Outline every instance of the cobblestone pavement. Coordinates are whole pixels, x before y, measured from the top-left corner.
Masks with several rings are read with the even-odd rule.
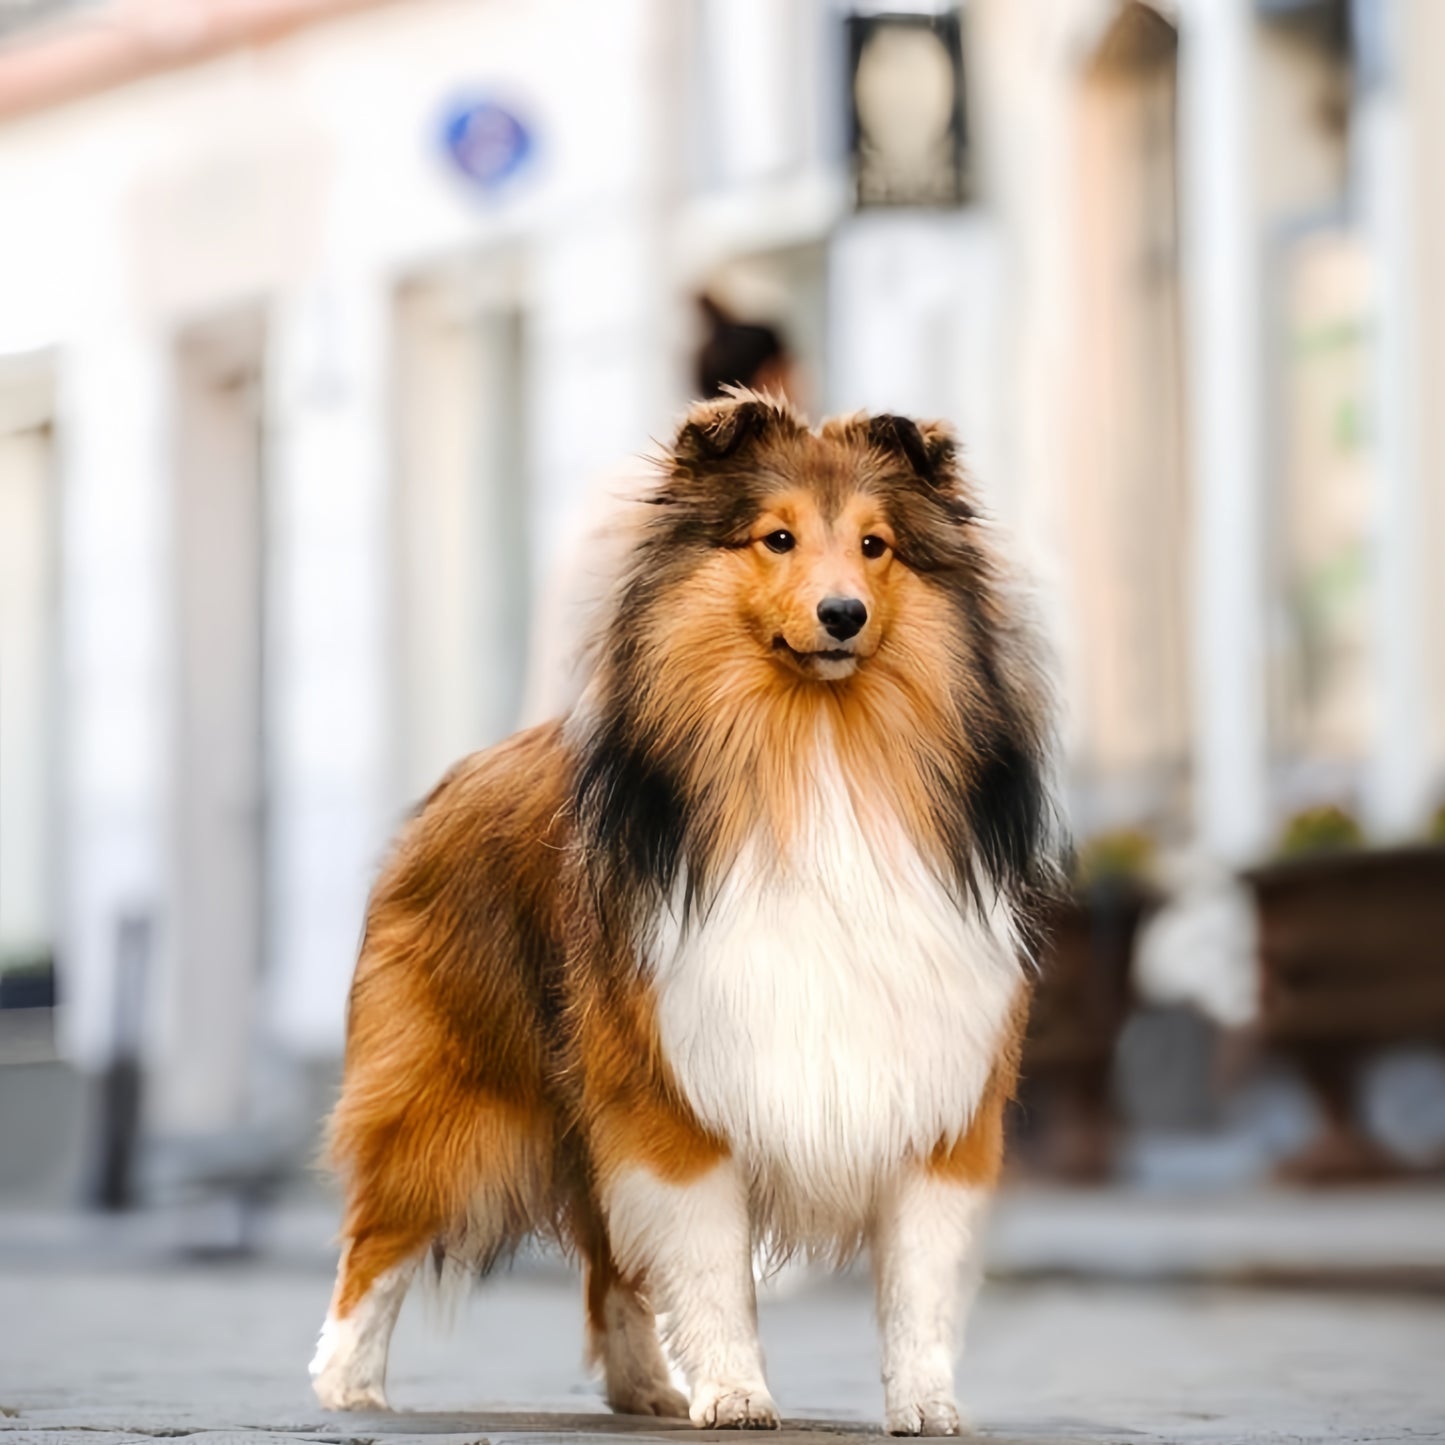
[[[192,1436],[203,1445],[289,1441],[460,1442],[528,1435],[530,1445],[562,1438],[657,1439],[673,1427],[608,1416],[580,1362],[581,1316],[577,1284],[560,1271],[535,1270],[494,1279],[458,1307],[449,1326],[440,1303],[414,1293],[401,1319],[390,1373],[394,1415],[328,1416],[311,1402],[304,1370],[330,1282],[316,1270],[250,1266],[63,1270],[49,1262],[8,1265],[0,1277],[0,1445],[75,1445]],[[982,1436],[993,1442],[1445,1441],[1445,1309],[1438,1297],[1100,1285],[990,1285],[977,1310],[960,1386]],[[763,1301],[762,1323],[772,1382],[793,1434],[859,1436],[873,1431],[882,1408],[868,1290],[860,1279],[776,1289]]]

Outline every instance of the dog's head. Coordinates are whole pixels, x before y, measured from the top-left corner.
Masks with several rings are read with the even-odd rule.
[[[968,591],[968,574],[978,574],[983,555],[970,531],[976,515],[947,428],[891,415],[835,419],[814,433],[781,404],[747,392],[692,408],[671,447],[670,471],[654,498],[656,509],[633,575],[635,599],[667,594],[661,633],[674,666],[696,674],[726,667],[736,682],[772,677],[822,686],[845,683],[887,653],[957,652],[966,620],[949,601],[950,586]]]

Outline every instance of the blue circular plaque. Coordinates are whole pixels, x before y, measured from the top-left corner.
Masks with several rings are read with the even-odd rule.
[[[473,98],[450,107],[443,120],[442,139],[449,158],[459,171],[480,188],[490,190],[502,184],[524,166],[534,149],[533,137],[524,122],[495,100]]]

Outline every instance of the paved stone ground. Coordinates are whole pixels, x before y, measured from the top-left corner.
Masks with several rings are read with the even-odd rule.
[[[297,1441],[448,1445],[482,1441],[551,1445],[552,1441],[655,1440],[675,1433],[670,1427],[608,1416],[580,1363],[581,1315],[577,1284],[559,1270],[534,1268],[490,1281],[445,1327],[438,1303],[413,1295],[402,1317],[391,1368],[392,1416],[333,1416],[311,1403],[304,1370],[330,1281],[314,1268],[263,1266],[65,1268],[53,1259],[10,1257],[0,1270],[0,1445],[95,1445],[173,1437],[262,1445]],[[963,1398],[984,1438],[995,1445],[1035,1442],[1124,1442],[1445,1441],[1445,1304],[1427,1295],[1038,1282],[990,1285],[980,1302],[961,1379]],[[774,1291],[762,1303],[762,1325],[774,1389],[790,1425],[779,1439],[862,1438],[874,1431],[882,1406],[868,1292],[862,1280],[846,1279]]]

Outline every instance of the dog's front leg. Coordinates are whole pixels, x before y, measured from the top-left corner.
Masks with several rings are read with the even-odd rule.
[[[691,1422],[702,1428],[777,1428],[780,1419],[766,1384],[757,1328],[750,1219],[745,1178],[732,1159],[713,1163],[705,1173],[684,1182],[666,1182],[642,1163],[620,1169],[601,1191],[614,1253],[625,1271],[645,1281],[650,1303],[661,1314],[665,1340],[689,1382]]]
[[[881,1198],[871,1241],[881,1342],[887,1430],[894,1435],[957,1435],[964,1429],[954,1397],[954,1366],[961,1344],[964,1318],[979,1276],[979,1237],[989,1195],[988,1189],[915,1168],[891,1183]]]

